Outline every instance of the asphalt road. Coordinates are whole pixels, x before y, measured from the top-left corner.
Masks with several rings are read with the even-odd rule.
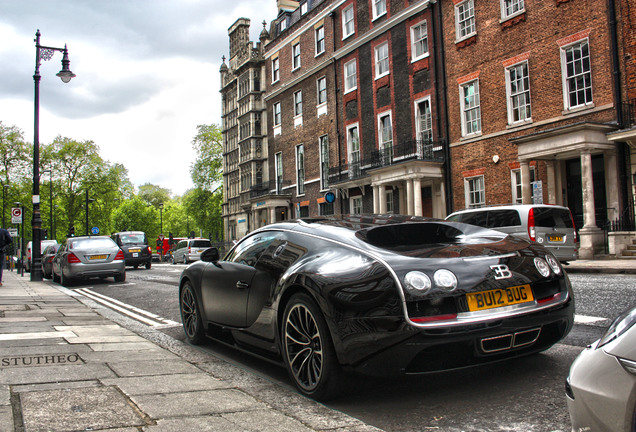
[[[611,319],[636,302],[636,276],[614,275],[572,274],[571,278],[575,292],[578,322],[565,340],[543,353],[512,361],[459,371],[396,379],[378,379],[354,377],[342,385],[347,388],[343,396],[327,405],[387,431],[484,431],[565,432],[571,429],[564,392],[564,381],[572,361],[585,346],[600,337]],[[137,315],[168,336],[184,341],[179,314],[177,284],[183,265],[154,264],[152,269],[128,270],[126,284],[115,284],[110,281],[96,281],[71,287],[87,295],[104,296],[122,303],[111,302],[123,313]],[[203,349],[211,355],[223,358],[265,378],[285,386],[292,386],[284,370],[210,341]]]

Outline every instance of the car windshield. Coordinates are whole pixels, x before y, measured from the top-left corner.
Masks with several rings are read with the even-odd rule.
[[[191,242],[190,246],[193,247],[210,247],[211,245],[210,241],[208,240],[195,240]]]
[[[533,212],[536,226],[541,227],[556,228],[573,228],[573,222],[569,211],[564,209],[552,208],[534,207]]]
[[[130,234],[120,235],[120,239],[122,244],[145,244],[145,234],[140,233],[138,234]]]
[[[102,238],[94,238],[76,239],[71,241],[69,245],[69,249],[97,248],[112,248],[116,246],[114,242],[109,238],[104,237]]]

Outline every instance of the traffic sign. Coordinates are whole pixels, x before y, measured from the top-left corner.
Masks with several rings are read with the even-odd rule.
[[[161,234],[157,237],[162,241],[163,241],[165,237],[163,234]]]
[[[95,235],[99,234],[99,228],[97,227],[92,227],[91,230],[91,234]]]
[[[19,208],[13,208],[11,209],[12,221],[13,224],[18,224],[22,223],[22,209],[18,207]]]

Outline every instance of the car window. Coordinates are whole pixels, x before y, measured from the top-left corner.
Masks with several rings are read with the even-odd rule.
[[[192,247],[210,247],[211,245],[210,241],[208,240],[193,240],[190,245]]]
[[[117,245],[109,238],[104,237],[102,238],[96,238],[76,239],[70,242],[69,247],[70,250],[77,249],[85,247],[96,248],[104,247],[105,248],[111,248]]]
[[[178,249],[186,247],[187,243],[187,241],[180,241],[177,246],[177,250]]]
[[[551,228],[555,227],[560,228],[573,228],[573,222],[569,211],[565,209],[538,207],[533,207],[533,213],[536,227],[546,227]]]
[[[504,210],[492,210],[487,212],[487,225],[479,225],[489,228],[496,228],[512,226],[521,226],[521,219],[517,210],[511,209],[506,209]]]
[[[279,235],[279,233],[273,231],[271,232],[264,232],[250,236],[242,241],[231,251],[226,260],[251,266],[255,266],[260,256]]]
[[[146,242],[144,234],[126,234],[124,235],[120,235],[120,242],[123,244],[137,244],[142,243],[142,244]]]

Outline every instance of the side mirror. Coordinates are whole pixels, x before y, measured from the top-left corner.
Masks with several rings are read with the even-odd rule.
[[[219,250],[215,247],[210,247],[202,252],[200,256],[200,259],[205,262],[209,262],[214,263],[218,262],[220,258],[219,254]]]

